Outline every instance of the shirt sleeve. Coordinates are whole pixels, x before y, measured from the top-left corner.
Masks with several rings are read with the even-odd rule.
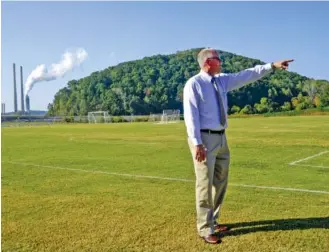
[[[183,96],[184,119],[188,135],[194,145],[197,145],[202,144],[200,129],[199,109],[198,106],[197,93],[192,81],[188,81],[184,87]]]
[[[229,91],[240,88],[241,87],[252,82],[259,80],[272,70],[271,63],[267,63],[269,64],[262,65],[258,65],[252,68],[247,69],[233,74],[225,74],[223,77],[225,81],[227,91]]]

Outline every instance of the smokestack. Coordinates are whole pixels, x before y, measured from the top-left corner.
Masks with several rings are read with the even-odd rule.
[[[16,74],[15,67],[15,63],[13,63],[13,72],[14,88],[14,111],[16,114],[17,110],[17,98],[16,83]]]
[[[1,114],[5,114],[5,103],[1,103],[2,107],[1,105]]]
[[[29,113],[30,113],[30,100],[28,95],[27,94],[25,98],[26,104],[26,112]]]
[[[22,66],[20,66],[20,70],[21,84],[21,111],[23,115],[24,113],[24,97],[23,82],[23,70]]]

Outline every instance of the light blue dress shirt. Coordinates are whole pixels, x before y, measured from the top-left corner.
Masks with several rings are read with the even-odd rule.
[[[202,70],[198,74],[190,78],[185,85],[183,97],[184,119],[188,136],[194,145],[202,144],[200,128],[201,129],[222,130],[227,128],[227,119],[226,121],[226,125],[220,125],[220,109],[218,108],[218,104],[216,96],[217,94],[211,82],[212,76]],[[227,93],[232,90],[237,89],[245,85],[258,80],[264,76],[272,70],[270,63],[263,65],[258,65],[253,68],[250,68],[237,73],[229,74],[221,73],[215,76],[217,87],[220,93],[224,105],[225,115],[227,117],[228,104],[227,99]]]

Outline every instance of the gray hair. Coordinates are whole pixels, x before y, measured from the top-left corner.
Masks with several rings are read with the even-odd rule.
[[[203,49],[198,53],[198,57],[197,58],[200,68],[203,68],[206,60],[209,58],[213,57],[213,52],[218,52],[215,49],[211,48],[205,48]]]

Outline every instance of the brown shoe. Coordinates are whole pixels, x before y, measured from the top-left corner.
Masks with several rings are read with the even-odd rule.
[[[216,244],[221,242],[221,239],[217,236],[214,234],[210,234],[210,235],[202,237],[201,238],[205,240],[205,242],[212,244]]]
[[[230,231],[230,228],[228,226],[216,224],[214,226],[214,231],[217,232],[226,232]]]

